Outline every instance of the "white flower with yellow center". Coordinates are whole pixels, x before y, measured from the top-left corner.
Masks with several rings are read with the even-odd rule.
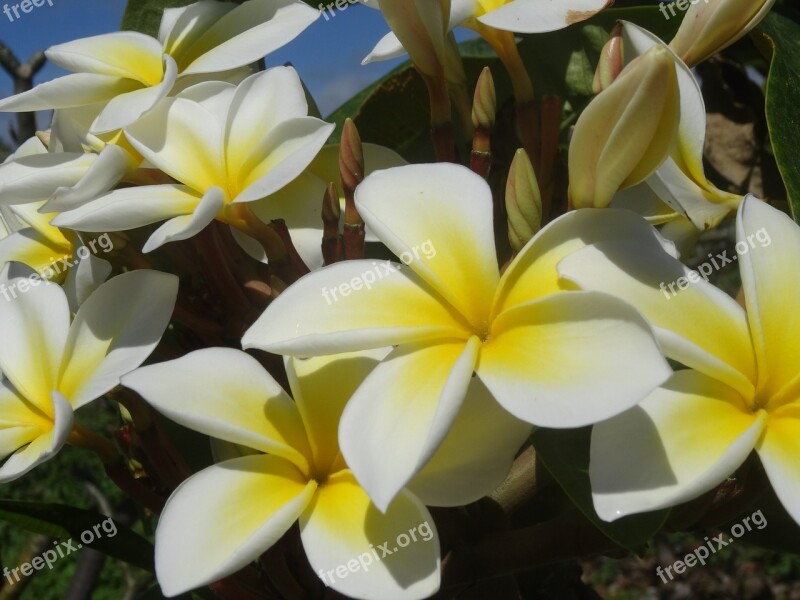
[[[299,280],[276,299],[243,338],[243,346],[294,356],[313,356],[381,347],[397,346],[358,388],[342,420],[341,443],[345,459],[379,508],[385,509],[394,497],[432,457],[461,411],[467,386],[475,373],[499,404],[522,421],[550,427],[574,427],[599,421],[633,406],[671,373],[645,322],[629,305],[603,294],[580,292],[561,293],[554,265],[583,239],[596,239],[604,233],[642,227],[634,214],[580,210],[550,224],[527,244],[501,277],[495,255],[491,191],[484,180],[464,167],[440,164],[406,166],[373,173],[356,190],[356,205],[366,224],[390,250],[410,265],[407,269],[390,262],[349,261],[324,268]],[[489,418],[472,423],[475,433],[493,425]]]
[[[738,261],[743,283],[746,311],[730,297],[648,241],[611,241],[589,246],[563,261],[558,270],[584,289],[617,293],[638,309],[652,323],[667,355],[690,368],[681,370],[635,408],[595,426],[592,436],[590,472],[595,508],[605,520],[684,503],[716,487],[732,474],[755,449],[781,502],[794,519],[800,522],[800,471],[796,462],[800,451],[800,318],[796,308],[800,302],[800,280],[796,269],[800,256],[800,229],[788,216],[749,195],[738,208],[736,254],[710,256],[703,273]]]
[[[121,31],[77,40],[49,48],[45,54],[52,63],[74,73],[39,85],[33,89],[0,101],[0,111],[24,112],[83,106],[98,103],[107,103],[91,125],[92,132],[113,131],[129,125],[145,114],[172,91],[182,78],[230,71],[255,62],[293,39],[318,18],[320,13],[299,0],[249,0],[240,5],[212,0],[203,0],[185,7],[165,10],[157,39],[139,32]]]
[[[75,209],[63,213],[53,220],[54,225],[90,232],[127,230],[168,219],[151,235],[143,250],[151,251],[170,241],[191,238],[215,219],[237,226],[243,218],[239,209],[245,203],[257,201],[273,194],[298,177],[322,148],[334,127],[317,118],[307,116],[308,109],[302,85],[296,72],[291,67],[277,67],[248,77],[238,86],[223,82],[206,82],[190,87],[173,98],[169,98],[125,131],[129,142],[149,163],[175,179],[179,183],[131,187],[113,191]]]
[[[337,439],[338,422],[348,398],[387,351],[285,362],[293,400],[254,358],[239,350],[215,348],[196,351],[180,359],[139,369],[124,378],[124,384],[138,392],[159,411],[182,425],[245,449],[240,455],[206,468],[181,484],[167,502],[156,529],[156,570],[162,589],[169,597],[214,582],[254,562],[298,521],[302,543],[311,566],[327,585],[352,598],[422,599],[434,593],[440,585],[440,547],[433,519],[419,497],[404,490],[384,513],[376,509],[342,458]],[[404,542],[413,529],[416,541]],[[467,438],[455,443],[467,445]],[[436,482],[448,486],[448,479]],[[469,467],[463,470],[468,479]]]
[[[83,431],[74,424],[73,411],[102,396],[117,385],[121,376],[140,366],[159,342],[171,316],[178,288],[177,277],[153,271],[135,271],[114,278],[100,287],[84,302],[70,325],[70,311],[64,291],[56,284],[28,278],[12,278],[0,284],[0,330],[4,335],[0,350],[0,457],[7,459],[0,468],[0,482],[10,481],[24,474],[59,451],[64,443],[83,444]]]

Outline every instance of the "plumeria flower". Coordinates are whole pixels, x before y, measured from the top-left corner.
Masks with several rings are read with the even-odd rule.
[[[0,110],[17,112],[76,107],[99,103],[105,104],[90,127],[93,132],[106,132],[120,129],[134,122],[153,108],[174,89],[180,78],[230,71],[254,62],[292,40],[319,17],[319,12],[299,0],[249,0],[240,5],[212,0],[204,0],[185,7],[165,10],[157,39],[138,32],[122,31],[85,38],[51,47],[45,53],[54,64],[74,73],[39,85],[33,89],[0,101]]]
[[[606,295],[582,292],[561,293],[554,265],[580,238],[593,239],[609,230],[622,231],[640,221],[633,214],[580,210],[552,223],[530,240],[501,277],[495,257],[491,191],[483,179],[462,166],[440,164],[407,166],[373,173],[356,189],[356,205],[366,224],[409,268],[386,261],[349,261],[321,269],[297,281],[275,300],[243,337],[243,346],[294,356],[313,356],[380,347],[397,346],[367,378],[354,395],[343,418],[340,435],[344,458],[380,510],[385,510],[395,496],[432,457],[462,409],[467,386],[475,373],[498,403],[520,420],[548,427],[574,427],[599,421],[634,405],[671,373],[645,322],[630,306]],[[474,422],[474,431],[493,426],[488,418]]]
[[[384,514],[374,506],[343,459],[337,440],[338,420],[349,397],[386,351],[285,362],[294,402],[256,360],[240,350],[213,348],[196,351],[179,359],[139,369],[124,378],[124,382],[170,419],[190,428],[244,448],[230,458],[190,477],[171,495],[160,518],[156,534],[156,570],[163,592],[170,597],[213,582],[237,571],[256,560],[299,521],[301,540],[312,568],[327,585],[348,596],[358,598],[425,598],[437,591],[440,581],[440,546],[433,519],[421,500],[408,490],[401,493]],[[410,548],[397,548],[396,539],[423,525],[426,530]],[[346,568],[355,560],[358,568]]]
[[[639,194],[645,185],[673,210],[676,218],[687,217],[699,231],[714,227],[735,210],[742,200],[741,196],[720,190],[706,178],[703,164],[706,124],[706,111],[700,87],[689,68],[656,36],[632,23],[624,22],[624,43],[626,64],[658,46],[667,49],[675,61],[680,95],[680,119],[677,135],[669,156],[653,174],[640,187],[634,188]]]
[[[0,455],[6,459],[0,470],[0,481],[5,482],[18,478],[57,453],[64,444],[86,445],[86,433],[74,421],[73,412],[110,391],[119,383],[120,377],[141,365],[158,343],[170,319],[177,294],[178,277],[153,271],[134,271],[114,278],[103,285],[85,301],[70,325],[70,311],[65,293],[58,285],[35,278],[12,277],[0,285],[0,329],[4,337],[0,349],[0,412],[2,419],[0,430]]]
[[[689,8],[670,46],[685,63],[692,67],[736,42],[758,25],[775,4],[775,0],[706,0],[694,4]],[[670,6],[662,4],[660,8],[665,15]]]
[[[587,247],[562,262],[558,270],[566,277],[586,290],[615,291],[636,307],[651,321],[667,355],[690,368],[679,371],[635,408],[595,426],[592,436],[590,472],[595,509],[606,520],[683,503],[713,489],[731,475],[755,449],[778,497],[791,516],[800,523],[800,474],[797,467],[800,438],[800,354],[797,343],[800,321],[796,309],[800,296],[796,265],[800,258],[800,229],[788,216],[749,195],[738,209],[736,229],[736,255],[712,254],[697,274],[646,240],[605,242]],[[720,268],[739,262],[746,309],[705,280],[713,266]]]
[[[189,88],[175,97],[166,99],[135,124],[126,128],[126,135],[132,146],[153,166],[174,178],[179,183],[133,187],[116,190],[73,210],[62,213],[52,221],[54,225],[90,232],[128,230],[167,219],[151,236],[143,248],[146,253],[170,241],[191,238],[216,218],[248,233],[251,226],[247,219],[250,213],[244,205],[267,197],[281,189],[303,172],[325,143],[334,126],[307,115],[308,108],[300,79],[292,67],[277,67],[249,77],[238,86],[223,82],[205,82]]]

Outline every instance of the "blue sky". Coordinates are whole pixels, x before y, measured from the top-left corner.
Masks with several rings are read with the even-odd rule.
[[[291,62],[298,71],[318,103],[323,114],[328,114],[361,89],[401,62],[400,60],[361,66],[361,60],[388,30],[380,12],[358,5],[352,5],[327,22],[322,17],[294,41],[267,58],[268,67]],[[45,3],[11,22],[6,15],[0,12],[0,40],[16,54],[19,59],[25,61],[36,51],[74,39],[118,30],[126,2],[122,0],[52,0],[52,7]],[[48,63],[34,81],[38,83],[66,74],[62,69]],[[11,79],[0,70],[0,96],[5,97],[12,93]],[[0,136],[6,138],[11,115],[0,113]],[[38,126],[45,128],[50,115],[41,112]],[[19,0],[0,0],[0,6],[18,4]]]

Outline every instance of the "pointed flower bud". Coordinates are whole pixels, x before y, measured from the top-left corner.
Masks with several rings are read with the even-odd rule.
[[[516,153],[511,165],[508,177],[505,197],[509,229],[509,242],[515,252],[519,252],[536,233],[541,229],[542,221],[542,202],[538,182],[531,162],[527,154],[523,149],[519,149]]]
[[[497,104],[495,84],[489,67],[484,67],[478,79],[475,92],[472,113],[472,119],[473,125],[476,129],[493,130],[495,123]]]
[[[677,33],[669,45],[686,64],[691,67],[705,60],[714,54],[726,48],[741,38],[757,25],[766,15],[774,4],[776,0],[706,0],[691,4]],[[669,8],[669,4],[661,10]]]
[[[623,50],[622,23],[618,22],[610,33],[609,39],[604,46],[602,50],[593,81],[593,90],[595,94],[598,94],[610,85],[619,75],[624,67]]]
[[[577,121],[569,150],[570,200],[573,207],[606,207],[617,192],[643,181],[665,160],[676,134],[680,117],[679,95],[675,61],[668,49],[659,46],[653,48],[629,64],[612,85],[594,98]]]

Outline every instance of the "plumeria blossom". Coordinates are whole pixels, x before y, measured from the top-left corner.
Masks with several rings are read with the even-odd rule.
[[[190,238],[216,219],[249,232],[242,205],[268,197],[284,187],[302,173],[325,143],[334,126],[307,115],[308,108],[301,82],[291,67],[276,67],[249,77],[237,86],[224,82],[206,82],[191,87],[172,98],[166,99],[135,124],[126,128],[125,133],[132,146],[153,166],[174,178],[179,183],[118,189],[75,209],[61,214],[53,220],[54,225],[86,231],[121,231],[167,220],[147,241],[143,250],[147,253],[170,241]]]
[[[156,530],[156,570],[163,593],[171,597],[230,575],[257,559],[299,521],[301,539],[310,564],[326,584],[353,598],[425,598],[437,591],[440,581],[440,549],[434,521],[422,502],[411,492],[403,491],[384,514],[374,506],[343,459],[337,440],[338,420],[349,397],[386,351],[285,362],[293,400],[255,359],[240,350],[215,348],[200,350],[176,360],[139,369],[124,378],[124,384],[138,392],[159,411],[184,426],[247,449],[239,456],[208,467],[182,483],[167,501]],[[410,547],[376,559],[373,550],[388,541],[393,548],[397,537],[423,524],[429,533]],[[343,578],[335,573],[336,567],[361,559],[367,565]]]
[[[670,46],[685,63],[692,67],[736,42],[758,25],[775,4],[775,0],[705,0],[704,2],[694,3],[689,8]],[[662,12],[668,7],[661,5]]]
[[[0,481],[5,482],[18,478],[58,452],[65,443],[83,445],[83,431],[74,423],[73,412],[105,394],[118,384],[120,377],[141,365],[158,343],[169,321],[176,298],[178,285],[177,277],[153,271],[136,271],[116,277],[104,284],[85,301],[70,325],[70,311],[64,291],[54,283],[16,277],[4,281],[0,301],[0,328],[4,337],[0,350],[0,400],[2,419],[0,454],[6,460],[0,468]]]
[[[396,345],[354,395],[343,417],[340,436],[344,457],[372,499],[383,510],[435,453],[463,406],[465,393],[474,372],[499,404],[522,421],[550,427],[574,427],[599,421],[634,405],[671,373],[645,322],[629,305],[602,294],[579,292],[561,293],[554,266],[580,238],[595,239],[605,231],[637,227],[638,217],[615,211],[578,211],[551,223],[527,244],[501,277],[495,257],[491,192],[484,180],[464,167],[452,165],[415,165],[375,172],[356,189],[356,205],[365,222],[391,251],[408,263],[408,270],[390,262],[349,261],[321,269],[297,281],[275,300],[243,337],[243,346],[294,356],[313,356]],[[473,423],[476,432],[492,423],[487,419]]]
[[[755,449],[778,497],[791,516],[800,523],[800,476],[797,466],[800,438],[800,354],[797,343],[800,321],[795,308],[800,297],[800,284],[795,266],[800,257],[800,229],[788,216],[749,195],[737,210],[736,249],[743,285],[746,311],[732,299],[645,239],[605,242],[587,247],[560,263],[560,273],[586,290],[615,291],[640,310],[653,325],[667,355],[690,368],[676,372],[673,377],[635,408],[595,426],[592,436],[590,472],[595,507],[600,516],[608,521],[630,514],[676,505],[713,489],[731,475]],[[692,282],[673,293],[664,290],[681,276]]]
[[[73,73],[0,101],[0,110],[17,112],[76,107],[99,103],[105,104],[90,127],[93,132],[107,132],[120,129],[134,122],[153,108],[174,89],[180,78],[230,71],[254,62],[292,40],[319,17],[319,12],[299,0],[249,0],[240,5],[212,0],[203,0],[185,7],[165,10],[157,39],[139,32],[125,31],[99,35],[53,46],[46,51],[47,58],[55,64]]]
[[[719,189],[706,178],[703,162],[706,126],[706,111],[700,87],[689,68],[656,36],[638,26],[624,21],[624,40],[626,65],[657,46],[667,49],[675,61],[680,97],[680,120],[670,155],[642,186],[647,186],[664,202],[672,208],[677,218],[687,217],[699,231],[714,227],[738,207],[743,197]]]

